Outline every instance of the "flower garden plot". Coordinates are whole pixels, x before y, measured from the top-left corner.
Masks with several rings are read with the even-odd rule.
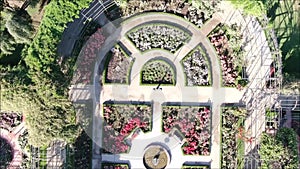
[[[151,105],[136,105],[114,104],[103,104],[103,115],[104,119],[103,130],[103,143],[102,147],[105,151],[105,152],[117,154],[124,153],[128,153],[130,146],[124,141],[136,128],[140,128],[144,132],[151,131],[152,127],[151,124],[152,114]]]
[[[114,83],[129,84],[129,80],[131,67],[133,63],[132,57],[131,59],[118,44],[115,47],[111,49],[111,51],[107,54],[108,56],[107,57],[108,61],[105,72],[105,83]]]
[[[102,163],[101,166],[102,166],[101,169],[129,169],[129,165],[128,164],[124,164],[112,163]]]
[[[126,1],[122,1],[120,5],[119,6],[121,9],[123,17],[124,16],[130,16],[139,13],[144,13],[147,11],[154,11],[159,12],[163,11],[167,13],[174,14],[183,18],[199,27],[201,27],[212,15],[214,13],[218,10],[217,9],[216,7],[219,2],[219,0],[215,1],[205,1],[207,0],[202,1],[194,0],[196,1],[186,0],[130,0]]]
[[[252,138],[247,137],[247,135],[246,135],[243,127],[244,119],[246,116],[246,111],[243,109],[236,107],[227,107],[222,109],[222,122],[221,137],[222,141],[221,150],[221,167],[224,168],[243,168],[243,163],[242,159],[244,156],[244,142],[246,141],[250,142]]]
[[[229,87],[237,87],[238,84],[244,86],[246,85],[244,81],[241,78],[243,62],[242,60],[243,58],[243,52],[241,49],[242,42],[241,41],[242,37],[240,33],[239,34],[239,29],[235,26],[234,25],[230,27],[222,25],[218,27],[208,36],[212,45],[213,45],[220,60],[221,67],[222,73],[222,81],[224,86]]]
[[[184,71],[186,78],[186,85],[189,86],[206,86],[211,84],[210,73],[210,69],[206,54],[204,53],[203,49],[199,46],[192,51],[186,56],[185,56],[181,62],[184,69]]]
[[[210,140],[211,134],[210,129],[211,125],[210,121],[211,115],[210,117],[211,112],[209,107],[198,107],[176,106],[163,106],[162,110],[163,112],[163,117],[162,121],[163,125],[162,131],[166,133],[170,132],[175,126],[182,134],[185,138],[185,142],[182,148],[184,155],[210,155]]]
[[[127,33],[128,38],[132,41],[139,50],[144,51],[149,50],[154,48],[158,49],[162,49],[172,52],[170,53],[174,53],[190,39],[190,35],[186,33],[182,30],[176,27],[170,25],[162,24],[145,24],[134,29]]]
[[[174,70],[171,66],[171,65],[166,62],[162,60],[154,60],[147,62],[143,67],[141,73],[141,83],[144,84],[164,84],[175,85],[175,76]]]
[[[99,50],[103,44],[106,38],[105,37],[102,30],[98,29],[89,39],[86,44],[81,51],[76,62],[76,71],[74,74],[73,83],[78,84],[78,83],[87,84],[91,84],[92,82],[92,75],[93,71],[92,68],[94,67],[93,65],[97,56],[97,54]]]

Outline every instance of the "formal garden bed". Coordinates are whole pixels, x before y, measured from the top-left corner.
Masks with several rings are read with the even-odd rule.
[[[102,166],[101,169],[129,169],[130,168],[128,164],[124,164],[114,163],[108,163],[104,162],[100,165]]]
[[[2,128],[8,130],[9,132],[13,131],[14,128],[19,125],[22,121],[22,115],[18,113],[12,112],[0,112],[0,128]]]
[[[243,163],[242,159],[244,156],[244,142],[251,142],[253,138],[249,138],[246,133],[243,126],[244,126],[244,121],[246,116],[246,112],[243,108],[235,107],[224,107],[222,108],[221,121],[222,126],[221,131],[221,142],[222,140],[221,149],[221,168],[243,168]]]
[[[149,60],[143,67],[141,73],[141,84],[156,84],[175,85],[176,81],[176,74],[173,68],[170,64],[163,60]]]
[[[218,10],[216,6],[219,2],[219,0],[207,1],[200,1],[194,0],[196,1],[186,0],[175,0],[177,1],[171,0],[130,0],[126,1],[121,1],[120,5],[122,15],[125,16],[129,16],[147,11],[165,12],[178,15],[178,16],[182,17],[192,23],[199,27],[201,27],[207,20],[211,18],[212,14],[216,12]]]
[[[72,81],[73,84],[80,84],[78,83],[86,84],[90,84],[93,82],[92,79],[93,72],[96,59],[98,53],[106,38],[105,37],[102,30],[98,29],[89,39],[82,49],[77,59],[75,69],[76,67]]]
[[[105,80],[104,78],[105,83],[112,83],[129,84],[130,78],[130,73],[132,65],[134,61],[133,58],[129,57],[125,52],[119,45],[115,45],[107,54],[106,58],[107,58],[106,70],[105,70],[104,74]]]
[[[260,140],[260,144],[258,152],[260,156],[261,163],[261,167],[264,168],[295,168],[295,169],[299,167],[298,149],[298,145],[297,143],[298,141],[296,132],[293,129],[289,128],[280,128],[276,134],[277,135],[271,135],[264,133],[261,135]]]
[[[151,122],[152,118],[152,110],[150,105],[146,105],[112,104],[103,104],[103,115],[104,119],[103,126],[103,143],[102,148],[105,153],[112,153],[116,154],[125,153],[129,153],[130,145],[124,141],[128,138],[128,137],[136,128],[140,128],[144,132],[148,132],[152,130]]]
[[[163,116],[162,121],[163,125],[162,132],[169,133],[173,128],[177,128],[185,138],[185,142],[182,147],[183,153],[186,155],[210,155],[210,143],[211,133],[210,129],[211,125],[211,113],[209,107],[199,107],[177,106],[162,106]]]
[[[145,24],[135,28],[129,32],[127,34],[128,38],[132,41],[139,50],[144,51],[149,50],[154,48],[159,49],[164,49],[174,53],[190,39],[190,35],[177,27],[165,24]]]
[[[207,86],[211,84],[210,66],[209,65],[208,59],[206,54],[201,47],[202,46],[198,46],[186,56],[185,56],[181,62],[183,67],[186,79],[186,85],[189,86]]]
[[[247,81],[243,80],[242,77],[243,70],[242,66],[244,65],[243,61],[243,57],[242,40],[242,36],[240,32],[240,28],[238,26],[234,25],[229,26],[225,25],[220,25],[213,30],[208,37],[211,43],[214,47],[219,58],[222,72],[222,80],[223,86],[228,87],[244,87],[247,83]]]

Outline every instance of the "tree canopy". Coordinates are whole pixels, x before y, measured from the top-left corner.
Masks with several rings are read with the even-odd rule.
[[[31,42],[25,40],[18,36],[18,33],[28,34],[27,27],[15,33],[16,41],[25,43],[29,42],[29,45],[22,54],[24,59],[16,67],[0,67],[1,91],[2,99],[1,106],[2,110],[15,111],[22,112],[26,118],[26,125],[28,129],[29,141],[30,145],[39,146],[46,145],[55,139],[64,140],[68,142],[74,141],[78,133],[78,127],[76,123],[76,115],[72,104],[68,99],[68,87],[71,74],[64,74],[56,61],[59,57],[57,54],[57,46],[67,23],[73,21],[74,18],[78,16],[80,10],[88,6],[91,0],[52,0],[46,7],[45,13],[37,33]],[[12,23],[8,23],[6,26],[18,27],[20,23],[13,23],[19,21],[12,16]]]

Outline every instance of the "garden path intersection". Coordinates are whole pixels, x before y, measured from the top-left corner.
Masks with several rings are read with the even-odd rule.
[[[221,87],[221,72],[217,55],[214,48],[208,40],[207,35],[220,21],[220,14],[213,15],[213,21],[209,22],[200,29],[187,21],[174,15],[162,13],[148,13],[136,16],[122,22],[121,27],[116,28],[113,23],[108,23],[108,25],[102,28],[105,31],[115,32],[111,36],[107,37],[105,44],[100,50],[97,60],[94,73],[94,85],[87,85],[79,84],[72,86],[71,95],[71,100],[75,103],[79,101],[93,99],[94,112],[92,136],[94,142],[93,149],[93,168],[100,168],[101,161],[121,162],[130,161],[131,168],[144,168],[143,161],[143,150],[152,143],[159,143],[165,145],[170,151],[171,157],[170,164],[165,168],[180,168],[185,162],[205,164],[210,164],[212,168],[220,168],[220,119],[221,105],[224,103],[239,103],[244,94],[244,90],[239,91],[235,88],[229,88]],[[151,132],[144,133],[142,132],[132,140],[132,145],[128,154],[100,154],[99,150],[102,145],[103,135],[102,131],[103,127],[103,104],[108,101],[119,101],[128,102],[132,101],[147,102],[151,102],[153,115],[152,120],[152,128]],[[183,155],[181,147],[182,143],[175,137],[162,132],[162,104],[166,102],[187,103],[193,103],[196,105],[206,105],[210,107],[211,113],[211,127],[210,152],[208,156],[197,156]],[[164,50],[158,50],[154,49],[144,52],[140,52],[126,36],[127,32],[140,25],[147,23],[164,23],[166,20],[169,24],[176,25],[183,27],[191,32],[191,39],[173,54]],[[116,42],[120,42],[129,50],[134,61],[131,71],[129,84],[103,84],[99,82],[100,75],[98,73],[97,68],[102,65],[102,61]],[[211,86],[202,87],[188,86],[185,85],[185,75],[180,61],[192,50],[200,44],[203,47],[209,58],[209,62],[212,74],[212,81]],[[144,64],[158,57],[163,58],[172,62],[176,69],[176,86],[160,86],[161,89],[154,90],[156,86],[148,86],[140,84],[140,72]]]

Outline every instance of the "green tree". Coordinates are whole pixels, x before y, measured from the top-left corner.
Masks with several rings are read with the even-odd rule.
[[[91,0],[56,0],[50,2],[46,8],[45,14],[38,31],[33,40],[23,53],[24,60],[15,67],[11,68],[3,68],[0,72],[1,90],[2,97],[1,108],[4,110],[12,110],[24,113],[26,120],[26,125],[28,129],[28,134],[29,144],[36,146],[41,146],[46,145],[55,139],[64,140],[68,142],[74,141],[78,134],[78,126],[76,123],[76,115],[72,104],[68,99],[68,87],[71,76],[62,72],[56,61],[59,57],[56,52],[58,44],[67,23],[73,21],[74,17],[78,17],[79,11],[83,8],[87,7]],[[27,41],[17,36],[17,39],[25,43]],[[11,25],[17,27],[13,22]],[[16,21],[16,20],[10,18],[11,20]],[[27,32],[22,30],[22,33]]]
[[[263,2],[263,0],[229,0],[236,8],[241,9],[246,13],[246,14],[251,15],[258,17],[260,17],[264,14],[266,14],[266,8]]]
[[[7,31],[8,30],[4,30],[0,32],[1,39],[0,50],[1,52],[0,59],[6,55],[8,55],[12,54],[15,49],[15,45],[16,43],[14,39]]]
[[[22,10],[17,10],[13,11],[8,9],[6,10],[5,11],[7,20],[5,25],[7,29],[7,30],[15,40],[18,43],[30,44],[32,38],[34,34],[34,30],[30,20],[30,18],[26,11]]]

